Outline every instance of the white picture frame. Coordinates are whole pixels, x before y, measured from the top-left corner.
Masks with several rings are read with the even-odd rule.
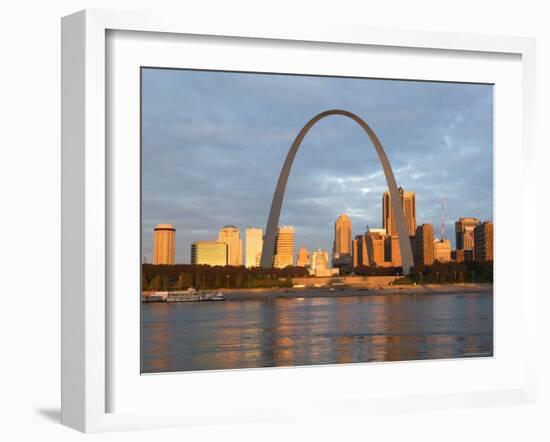
[[[112,386],[109,375],[113,357],[108,337],[113,320],[108,298],[109,280],[109,243],[112,239],[109,220],[111,208],[106,122],[108,118],[107,32],[152,32],[164,35],[233,37],[291,42],[329,43],[374,46],[381,50],[398,47],[404,50],[427,49],[445,52],[467,52],[483,58],[484,54],[510,54],[521,58],[521,133],[520,150],[523,172],[520,194],[522,205],[522,226],[535,217],[534,174],[529,174],[534,158],[535,40],[526,38],[348,28],[344,26],[318,26],[311,24],[299,27],[281,24],[265,25],[244,22],[218,23],[193,18],[169,17],[108,11],[86,10],[63,18],[62,25],[62,355],[62,423],[85,432],[207,424],[212,419],[199,409],[193,416],[177,410],[168,411],[152,406],[150,410],[128,411],[111,411],[108,397]],[[525,339],[525,350],[521,356],[522,373],[521,382],[487,390],[479,389],[463,393],[433,392],[413,395],[361,396],[336,400],[337,396],[308,399],[309,410],[276,406],[257,411],[250,398],[240,404],[240,415],[216,416],[220,422],[238,422],[306,416],[314,417],[338,414],[363,414],[382,409],[390,413],[409,408],[429,409],[495,405],[503,403],[533,403],[536,389],[534,359],[529,359],[535,339]],[[535,336],[536,292],[534,279],[522,278],[517,284],[521,294],[522,326],[527,336]],[[518,247],[523,267],[527,265],[528,257],[536,255],[533,242],[521,241]],[[228,373],[204,373],[200,379],[223,379]],[[286,378],[302,375],[299,371],[285,371]],[[388,365],[378,365],[377,371],[389,370]],[[333,372],[344,368],[332,367]],[[172,375],[170,383],[178,378]]]

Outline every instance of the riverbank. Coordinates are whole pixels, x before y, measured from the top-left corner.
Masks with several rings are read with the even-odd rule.
[[[373,289],[364,287],[352,287],[348,286],[324,288],[289,288],[285,289],[271,288],[241,289],[229,289],[221,290],[228,300],[253,299],[292,298],[333,297],[356,296],[404,295],[456,294],[479,293],[493,294],[493,284],[450,284],[440,285],[436,284],[414,285],[390,285]]]

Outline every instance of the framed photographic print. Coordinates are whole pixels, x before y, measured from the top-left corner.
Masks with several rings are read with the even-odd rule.
[[[530,402],[535,381],[529,361],[530,343],[514,331],[518,324],[530,334],[535,307],[533,282],[518,273],[518,262],[525,262],[534,245],[520,240],[534,209],[528,173],[518,182],[510,179],[520,163],[526,171],[531,161],[534,45],[530,39],[335,28],[285,29],[232,24],[224,28],[200,21],[180,23],[168,18],[87,10],[63,19],[63,423],[83,431],[222,423],[365,413],[382,408],[388,412],[417,407],[458,407]],[[517,242],[506,240],[515,231]]]

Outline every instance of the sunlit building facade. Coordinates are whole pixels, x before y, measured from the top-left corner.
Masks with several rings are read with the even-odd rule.
[[[360,249],[362,245],[363,237],[362,235],[356,235],[354,239],[352,241],[352,258],[353,268],[355,268],[362,264],[362,260],[360,260]]]
[[[298,252],[297,259],[297,264],[295,264],[299,267],[310,267],[310,254],[308,249],[304,247],[300,247]]]
[[[416,200],[415,193],[411,191],[406,191],[400,186],[398,190],[402,205],[409,236],[414,236],[416,231]],[[387,235],[390,236],[398,235],[396,227],[395,220],[391,203],[391,194],[387,191],[383,193],[382,204],[382,223]]]
[[[228,247],[226,243],[218,241],[201,241],[192,243],[191,248],[191,263],[196,265],[203,264],[213,266],[223,266],[227,265],[228,251]]]
[[[331,268],[329,261],[329,255],[328,251],[319,249],[312,253],[311,262],[310,274],[316,277],[326,277],[340,274],[339,273],[339,269],[335,268]]]
[[[414,255],[415,265],[432,265],[434,261],[434,230],[432,224],[422,224],[416,228]]]
[[[387,235],[383,233],[384,229],[369,229],[364,236],[364,245],[366,253],[366,263],[364,260],[362,265],[373,267],[382,266],[386,266],[385,253],[385,242]]]
[[[396,234],[391,236],[387,236],[384,241],[384,245],[385,259],[386,264],[395,267],[399,267],[402,265],[401,258],[401,251],[399,242],[399,238]]]
[[[446,239],[438,240],[434,240],[434,261],[437,261],[443,263],[451,261],[451,244],[450,240]]]
[[[486,221],[475,227],[474,232],[474,257],[475,261],[482,262],[489,261],[493,261],[493,223],[489,221]]]
[[[294,265],[294,228],[291,226],[280,226],[277,232],[275,250],[273,266],[276,268],[283,268]]]
[[[153,259],[152,263],[158,265],[162,264],[173,265],[175,262],[175,234],[176,230],[172,224],[159,224],[154,228],[153,237]]]
[[[471,217],[462,217],[457,221],[455,223],[456,245],[456,249],[473,250],[474,248],[474,230],[480,223],[479,219]]]
[[[344,255],[352,255],[352,222],[347,214],[341,214],[337,219],[334,226],[334,242],[333,253],[341,256]]]
[[[245,232],[245,265],[247,268],[256,267],[260,266],[260,260],[262,251],[263,243],[263,230],[260,228],[247,228]]]
[[[240,230],[236,226],[232,225],[227,225],[220,229],[218,236],[218,241],[227,244],[227,265],[234,266],[241,266],[243,253],[242,246],[242,240],[240,236]]]

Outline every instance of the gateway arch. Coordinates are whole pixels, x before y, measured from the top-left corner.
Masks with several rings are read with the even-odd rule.
[[[413,255],[401,200],[398,191],[395,178],[386,154],[378,138],[372,129],[357,115],[345,110],[334,109],[322,112],[310,119],[300,131],[290,148],[282,168],[273,197],[266,228],[260,264],[261,268],[272,268],[276,242],[276,236],[284,194],[292,165],[297,152],[304,138],[313,125],[323,118],[333,115],[340,115],[350,118],[362,127],[369,137],[379,157],[386,179],[391,198],[392,209],[394,214],[399,241],[403,271],[405,275],[410,273],[410,269],[413,265]]]

